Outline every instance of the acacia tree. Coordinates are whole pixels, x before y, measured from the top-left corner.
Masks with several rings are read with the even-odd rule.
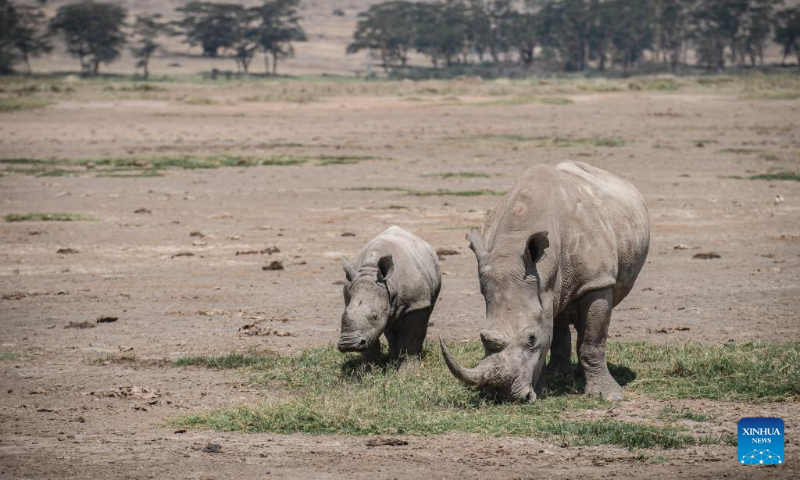
[[[159,13],[154,15],[137,15],[136,20],[133,26],[131,52],[137,60],[136,67],[143,69],[143,76],[146,80],[149,76],[149,61],[151,57],[161,46],[157,41],[160,36],[169,32],[169,26],[161,21],[162,16]]]
[[[796,55],[798,63],[800,65],[800,7],[794,7],[781,10],[777,14],[775,18],[775,33],[774,40],[782,47],[783,53],[782,63],[784,65],[786,57],[792,53]]]
[[[219,55],[219,50],[229,48],[234,44],[238,28],[237,24],[238,20],[236,11],[243,8],[238,5],[192,1],[176,10],[183,14],[183,19],[174,23],[178,30],[186,36],[186,42],[192,46],[201,45],[203,52],[203,56],[215,58]]]
[[[751,0],[742,26],[740,55],[741,55],[740,63],[744,63],[746,57],[750,59],[751,66],[755,66],[757,61],[763,64],[764,50],[772,32],[772,26],[774,19],[776,5],[783,0]]]
[[[109,64],[120,56],[121,49],[125,42],[125,36],[122,30],[127,13],[123,7],[109,3],[100,3],[89,0],[78,3],[62,6],[57,11],[56,16],[50,21],[50,27],[53,32],[61,35],[66,44],[68,53],[80,59],[82,72],[97,75],[101,63]]]
[[[399,63],[401,67],[405,67],[408,59],[408,52],[411,47],[415,37],[414,10],[414,3],[400,0],[381,3],[372,6],[366,11],[359,14],[359,20],[353,36],[353,41],[347,48],[347,54],[353,54],[363,50],[369,50],[370,54],[377,52],[380,57],[382,68],[387,72],[392,65]]]
[[[44,14],[38,7],[26,5],[18,5],[9,0],[0,0],[0,74],[12,73],[14,64],[21,61],[25,64],[27,73],[31,73],[30,58],[53,50],[46,33],[43,28]]]
[[[698,0],[659,0],[658,5],[656,23],[657,29],[656,38],[657,48],[674,73],[683,57],[688,44],[692,39],[694,34],[692,20],[693,10]]]
[[[307,37],[300,24],[301,19],[297,11],[300,0],[273,0],[265,2],[259,7],[253,9],[261,23],[257,26],[254,34],[256,43],[263,49],[265,56],[265,70],[269,73],[267,54],[272,57],[272,74],[276,76],[278,60],[294,56],[293,42],[307,41]]]

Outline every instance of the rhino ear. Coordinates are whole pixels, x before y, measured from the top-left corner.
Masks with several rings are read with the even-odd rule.
[[[342,266],[345,272],[347,281],[351,282],[355,279],[356,275],[356,271],[352,265],[347,261],[346,257],[342,256]]]
[[[540,261],[545,256],[545,250],[549,247],[548,232],[539,232],[530,236],[527,243],[525,255],[525,259],[530,261],[530,263],[534,264]]]
[[[393,260],[392,255],[385,255],[379,259],[378,264],[378,281],[384,283],[391,277],[394,271],[394,264]]]

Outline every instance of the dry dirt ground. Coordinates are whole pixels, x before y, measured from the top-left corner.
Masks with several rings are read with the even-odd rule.
[[[97,221],[0,223],[0,385],[0,478],[242,477],[341,478],[595,478],[602,477],[797,478],[800,450],[796,430],[800,417],[798,403],[750,405],[694,401],[657,402],[633,397],[618,408],[629,415],[671,404],[714,413],[711,429],[732,433],[740,417],[776,415],[787,421],[787,464],[758,472],[735,464],[735,447],[718,446],[659,452],[660,462],[636,460],[634,452],[612,447],[567,447],[527,438],[484,438],[476,436],[408,437],[408,446],[366,447],[367,438],[175,431],[163,423],[185,413],[261,401],[272,393],[255,389],[237,372],[174,367],[165,362],[186,355],[217,354],[254,349],[287,353],[335,342],[342,305],[340,256],[354,254],[364,242],[390,225],[401,225],[440,247],[459,251],[443,260],[443,289],[428,338],[476,339],[483,312],[474,259],[463,237],[499,199],[495,196],[416,196],[389,190],[347,190],[352,187],[401,187],[422,191],[508,190],[527,166],[570,159],[586,161],[634,182],[646,198],[653,226],[649,259],[632,293],[614,312],[610,338],[657,341],[770,342],[800,339],[800,182],[727,179],[775,170],[799,171],[800,100],[750,100],[718,95],[623,92],[572,96],[573,104],[469,105],[453,101],[382,96],[329,98],[307,103],[225,103],[193,105],[167,100],[66,101],[43,109],[0,114],[0,156],[69,159],[111,156],[238,153],[248,155],[364,155],[376,158],[355,164],[239,167],[204,170],[166,170],[163,177],[104,178],[87,171],[75,177],[38,177],[11,173],[0,178],[0,213],[61,212],[92,215]],[[555,146],[504,136],[622,138],[624,146]],[[109,397],[97,392],[131,385],[161,393],[156,402],[145,393]],[[281,335],[241,336],[239,328],[256,320]],[[66,328],[71,322],[93,322],[102,315],[120,318],[88,329]],[[429,173],[484,172],[489,178],[440,178]],[[273,259],[283,261],[284,271],[262,271]],[[223,445],[222,454],[201,451],[210,441]],[[277,245],[279,253],[236,255]],[[698,261],[693,255],[713,251],[722,258]]]

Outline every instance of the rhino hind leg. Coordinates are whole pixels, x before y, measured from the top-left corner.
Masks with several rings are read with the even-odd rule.
[[[389,346],[389,355],[391,360],[402,359],[408,357],[419,357],[422,352],[423,344],[426,337],[429,318],[433,309],[425,309],[412,312],[405,315],[396,321],[386,332],[386,336]]]
[[[586,382],[586,394],[600,394],[604,399],[614,401],[623,399],[622,389],[609,372],[606,357],[606,340],[611,315],[613,298],[612,290],[609,288],[588,293],[579,300],[579,309],[576,327],[578,334],[578,356]]]

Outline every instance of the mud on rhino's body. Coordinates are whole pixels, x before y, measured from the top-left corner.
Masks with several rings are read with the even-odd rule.
[[[605,353],[606,339],[612,309],[629,293],[646,258],[649,246],[649,219],[643,198],[631,184],[607,172],[583,163],[563,162],[556,166],[538,165],[531,167],[491,213],[482,231],[474,228],[467,236],[478,260],[481,290],[486,302],[486,322],[480,336],[485,348],[485,357],[475,369],[461,368],[450,356],[442,341],[443,352],[451,372],[461,380],[503,397],[533,402],[542,386],[541,373],[547,352],[552,352],[548,369],[571,376],[570,351],[570,324],[574,325],[578,334],[577,346],[581,369],[586,378],[586,391],[614,400],[622,398],[622,389],[608,372]]]
[[[432,247],[420,238],[397,226],[392,226],[366,244],[350,264],[345,258],[342,263],[346,274],[346,282],[343,289],[345,304],[338,347],[341,352],[359,351],[365,359],[371,360],[376,358],[380,351],[380,338],[382,334],[387,338],[391,358],[420,354],[426,334],[429,318],[439,294],[441,283],[441,272],[436,253]]]

